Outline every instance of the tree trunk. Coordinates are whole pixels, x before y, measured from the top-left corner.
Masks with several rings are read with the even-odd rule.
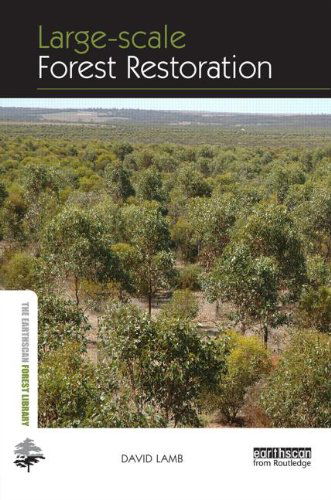
[[[219,315],[219,310],[220,308],[219,301],[220,300],[216,299],[215,315],[215,319],[218,319]]]
[[[148,312],[151,317],[152,305],[152,295],[153,294],[149,293],[148,298]]]
[[[267,348],[268,342],[268,336],[269,334],[267,325],[263,325],[263,339],[265,348]]]
[[[75,275],[75,293],[76,301],[76,305],[79,306],[79,296],[78,291],[79,293],[79,281],[77,277]]]
[[[152,305],[152,286],[151,279],[149,279],[148,296],[148,312],[151,317]]]

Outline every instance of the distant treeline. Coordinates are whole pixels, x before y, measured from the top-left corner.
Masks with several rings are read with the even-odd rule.
[[[134,144],[152,144],[156,145],[162,143],[188,145],[214,145],[222,147],[270,147],[278,150],[289,148],[307,148],[324,147],[331,142],[331,127],[319,128],[302,127],[297,129],[293,128],[255,127],[225,128],[215,125],[184,125],[177,124],[173,125],[149,123],[134,123],[124,120],[120,123],[107,124],[95,123],[78,123],[73,124],[50,121],[42,123],[35,121],[25,122],[14,121],[1,124],[1,110],[0,112],[0,137],[52,139],[67,139],[75,141],[88,141],[92,140],[111,141],[127,141]]]
[[[60,121],[74,123],[110,123],[126,121],[137,124],[152,124],[215,125],[227,128],[256,127],[260,128],[293,129],[331,129],[331,114],[309,115],[260,114],[238,113],[201,112],[153,110],[133,109],[99,109],[95,108],[85,109],[58,109],[40,108],[0,107],[0,121],[7,121],[39,122],[48,121]]]

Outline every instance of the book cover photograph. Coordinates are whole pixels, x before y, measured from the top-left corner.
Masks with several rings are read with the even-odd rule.
[[[306,24],[283,23],[283,40],[275,39],[276,19],[252,32],[256,17],[248,25],[241,16],[233,30],[224,24],[221,32],[210,11],[201,15],[193,9],[191,16],[136,12],[78,18],[49,12],[31,13],[17,23],[1,69],[0,96],[0,368],[1,372],[0,453],[0,500],[277,500],[328,500],[331,496],[329,477],[331,462],[331,93],[326,34],[321,28],[313,40],[302,37]],[[310,46],[320,55],[307,61]],[[8,35],[5,28],[1,33],[2,47]]]

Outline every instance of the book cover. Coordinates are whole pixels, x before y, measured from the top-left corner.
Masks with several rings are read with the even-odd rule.
[[[11,7],[1,23],[0,138],[0,339],[1,345],[0,500],[283,500],[329,500],[330,447],[331,213],[331,91],[327,15],[317,9],[293,13],[275,6],[255,12],[251,6],[222,7],[218,12],[209,4],[196,6],[97,5],[85,6]]]

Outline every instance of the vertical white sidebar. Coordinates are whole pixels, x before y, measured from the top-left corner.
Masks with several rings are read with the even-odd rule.
[[[1,403],[0,422],[1,455],[0,476],[0,499],[6,499],[5,493],[6,471],[9,464],[14,466],[15,454],[15,446],[27,438],[33,439],[35,433],[37,429],[38,395],[38,385],[37,378],[38,368],[37,345],[37,327],[38,310],[36,294],[30,291],[0,291],[0,399]]]

